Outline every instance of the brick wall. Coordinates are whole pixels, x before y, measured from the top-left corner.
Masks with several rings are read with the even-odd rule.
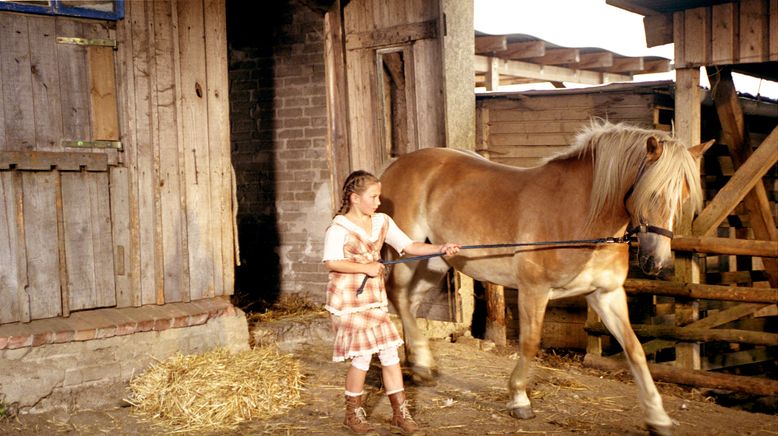
[[[249,308],[261,301],[272,302],[282,293],[306,294],[323,302],[326,273],[321,262],[323,235],[332,213],[330,177],[326,152],[326,107],[324,77],[323,16],[294,0],[274,2],[243,2],[235,0],[228,2],[228,41],[230,45],[230,78],[232,159],[237,178],[239,239],[242,265],[236,270],[236,304]]]

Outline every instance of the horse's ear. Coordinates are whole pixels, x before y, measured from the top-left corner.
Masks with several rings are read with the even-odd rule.
[[[658,159],[661,155],[663,151],[663,146],[662,142],[658,141],[654,136],[649,136],[646,142],[647,159],[650,161],[654,161]]]
[[[699,159],[715,142],[715,138],[705,143],[702,143],[688,148],[688,150],[695,159]]]

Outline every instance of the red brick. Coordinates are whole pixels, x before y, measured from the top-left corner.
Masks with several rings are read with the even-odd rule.
[[[0,336],[0,350],[5,349],[7,346],[9,342],[9,338],[4,336]]]

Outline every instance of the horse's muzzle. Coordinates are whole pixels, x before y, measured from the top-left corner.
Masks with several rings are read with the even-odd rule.
[[[665,265],[657,262],[654,256],[649,256],[639,258],[639,264],[642,272],[648,275],[655,276],[664,280],[672,278],[674,275],[674,264],[670,263]]]

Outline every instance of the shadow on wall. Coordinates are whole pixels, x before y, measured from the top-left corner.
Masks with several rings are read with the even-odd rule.
[[[248,312],[260,311],[276,302],[280,292],[280,265],[277,250],[279,239],[276,206],[273,124],[274,118],[274,82],[275,74],[274,51],[283,35],[282,27],[291,21],[290,7],[287,1],[259,2],[240,0],[227,0],[227,36],[229,48],[231,155],[236,174],[238,206],[238,227],[241,265],[236,267],[233,303]]]

